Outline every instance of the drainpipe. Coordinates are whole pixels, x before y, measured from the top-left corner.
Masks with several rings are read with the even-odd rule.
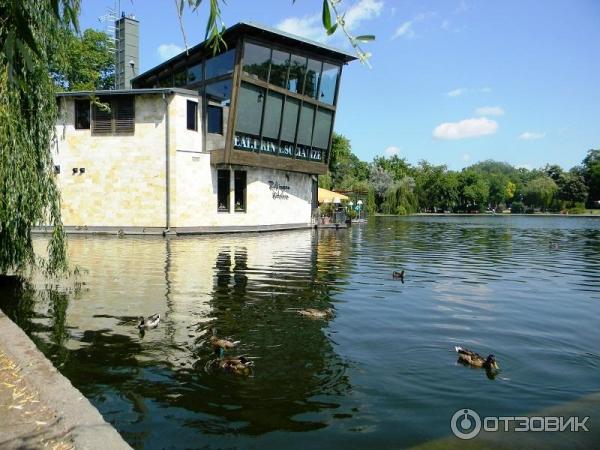
[[[170,142],[169,138],[170,126],[169,118],[168,101],[166,94],[163,92],[162,96],[165,108],[165,141],[166,163],[166,222],[165,229],[163,232],[163,237],[170,232],[170,167]]]

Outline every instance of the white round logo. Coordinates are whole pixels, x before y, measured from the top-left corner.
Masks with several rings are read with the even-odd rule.
[[[454,413],[451,419],[451,429],[454,435],[459,438],[465,440],[471,439],[477,436],[481,429],[481,418],[476,411],[469,409],[460,409]]]

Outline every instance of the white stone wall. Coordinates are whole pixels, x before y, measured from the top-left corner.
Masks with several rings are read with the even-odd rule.
[[[210,154],[195,154],[177,152],[177,218],[173,223],[173,227],[226,227],[265,226],[291,224],[310,224],[311,215],[312,175],[263,168],[240,166],[232,166],[230,181],[230,212],[217,212],[217,168],[210,165]],[[234,169],[247,171],[246,212],[235,212],[234,203]],[[286,185],[291,188],[286,191],[287,199],[273,198],[273,192],[269,187],[269,181],[277,182],[281,185]]]
[[[57,142],[53,159],[62,171],[56,177],[62,196],[62,215],[65,226],[88,227],[110,227],[121,228],[136,227],[166,228],[166,184],[165,105],[161,94],[135,95],[136,122],[134,135],[93,136],[90,130],[75,130],[74,125],[74,98],[61,97],[62,115],[57,125]],[[312,175],[253,167],[237,166],[231,167],[230,212],[217,212],[217,168],[210,165],[210,152],[202,152],[202,126],[198,117],[198,131],[187,130],[187,99],[198,100],[196,95],[168,95],[170,128],[170,227],[180,231],[200,231],[222,227],[247,227],[310,224]],[[246,212],[234,212],[234,169],[247,171]],[[273,198],[273,191],[269,189],[269,180],[291,188],[285,191],[287,199]],[[85,168],[85,174],[72,174],[72,168]]]

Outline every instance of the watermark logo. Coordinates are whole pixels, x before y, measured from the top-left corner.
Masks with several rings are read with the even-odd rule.
[[[459,438],[466,440],[475,438],[482,430],[488,432],[506,431],[523,432],[561,432],[565,431],[576,432],[588,432],[589,430],[586,424],[589,418],[553,416],[532,416],[528,417],[524,416],[492,416],[481,418],[477,412],[471,409],[460,409],[454,413],[451,419],[451,428],[454,435]]]
[[[454,413],[451,419],[451,428],[454,435],[459,438],[466,440],[471,439],[477,436],[481,429],[481,419],[478,413],[470,409],[460,409]]]

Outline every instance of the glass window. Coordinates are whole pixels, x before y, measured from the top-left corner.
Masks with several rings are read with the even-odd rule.
[[[229,212],[230,183],[230,170],[217,170],[217,200],[218,212]]]
[[[338,77],[340,71],[340,67],[327,63],[323,63],[323,70],[321,79],[320,92],[318,100],[325,103],[329,104],[333,104],[335,99],[335,94]]]
[[[112,101],[112,110],[114,115],[115,133],[133,133],[135,126],[135,115],[134,96],[120,96]]]
[[[246,42],[244,46],[243,67],[243,74],[256,79],[267,81],[271,54],[271,50],[265,47]]]
[[[303,104],[301,110],[300,119],[298,127],[298,145],[310,146],[312,139],[313,122],[315,111],[315,107],[308,104]]]
[[[197,131],[198,103],[193,101],[187,100],[187,129]]]
[[[200,63],[195,65],[188,68],[187,71],[187,84],[190,84],[202,81],[202,64]]]
[[[219,103],[224,106],[229,106],[230,104],[232,85],[232,80],[225,80],[218,82],[209,84],[205,88],[205,94],[208,99]]]
[[[262,112],[264,101],[264,89],[247,83],[242,83],[239,92],[238,106],[237,107],[238,112],[236,126],[238,132],[256,136],[260,135]]]
[[[269,82],[277,86],[284,88],[286,87],[287,74],[289,66],[290,57],[290,53],[283,52],[278,50],[273,50],[272,55],[271,68],[270,73],[270,77]]]
[[[282,122],[281,139],[287,142],[293,143],[295,139],[296,130],[298,114],[299,110],[299,101],[295,99],[289,97],[286,99]]]
[[[263,132],[263,137],[271,139],[277,140],[279,136],[279,130],[282,116],[283,96],[280,94],[270,91],[268,94],[265,106],[265,110],[262,134]]]
[[[290,66],[289,77],[287,85],[287,89],[293,92],[303,94],[303,86],[306,69],[307,59],[296,55],[292,55],[291,60]]]
[[[235,170],[234,175],[234,194],[235,212],[246,212],[246,171]]]
[[[174,73],[174,83],[173,83],[175,87],[179,87],[183,86],[187,84],[187,78],[186,69],[184,68]]]
[[[213,78],[232,73],[233,72],[235,55],[235,48],[226,52],[206,60],[206,80]]]
[[[211,105],[207,105],[207,133],[223,134],[223,109],[221,106]]]
[[[308,96],[312,98],[317,98],[317,92],[319,80],[321,72],[322,62],[310,59],[308,61],[304,91],[304,95]]]
[[[75,100],[75,129],[90,129],[90,100]]]
[[[333,113],[330,111],[322,109],[318,109],[316,115],[315,124],[313,136],[313,146],[322,149],[327,149],[329,145],[329,140],[332,121],[333,117]]]

